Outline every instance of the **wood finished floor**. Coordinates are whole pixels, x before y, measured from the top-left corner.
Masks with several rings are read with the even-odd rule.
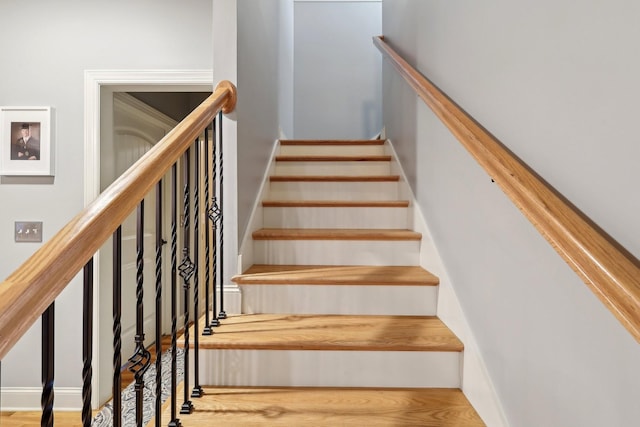
[[[315,315],[256,314],[231,316],[223,321],[223,325],[212,336],[201,336],[199,342],[200,349],[240,349],[285,350],[386,351],[442,351],[461,352],[464,347],[461,341],[436,316],[395,316]],[[190,348],[194,345],[191,339]],[[185,345],[182,341],[178,345]]]
[[[327,208],[346,207],[383,207],[404,208],[409,207],[409,200],[384,200],[362,201],[340,200],[265,200],[261,203],[263,207],[323,207]]]
[[[294,145],[303,146],[330,145],[336,146],[345,145],[358,145],[362,146],[373,145],[384,145],[385,141],[381,139],[369,140],[352,140],[348,139],[342,140],[315,140],[309,139],[307,140],[280,140],[280,145],[285,146],[296,146]]]
[[[387,285],[410,286],[434,286],[439,284],[439,278],[419,266],[331,266],[309,265],[278,265],[258,264],[252,266],[242,274],[234,277],[233,281],[241,285],[297,284],[330,285]]]
[[[377,389],[321,388],[234,387],[226,388],[204,387],[204,397],[192,400],[196,411],[189,415],[178,415],[183,427],[216,425],[233,426],[285,426],[289,427],[308,426],[414,426],[437,427],[479,427],[485,425],[459,389]],[[166,405],[163,414],[162,426],[170,421],[170,406]]]
[[[272,182],[398,182],[401,178],[397,175],[369,175],[359,176],[337,175],[273,175],[268,178]]]
[[[274,158],[278,162],[391,162],[391,155],[279,155]]]
[[[410,230],[386,229],[337,229],[307,228],[262,228],[252,233],[253,240],[358,240],[387,241],[404,241],[408,240],[419,241],[422,237],[421,233]]]

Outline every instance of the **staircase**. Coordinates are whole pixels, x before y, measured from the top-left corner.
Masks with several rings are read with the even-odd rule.
[[[382,140],[358,141],[281,141],[262,207],[264,228],[253,232],[253,266],[233,279],[242,289],[242,315],[228,317],[212,336],[200,338],[200,378],[206,395],[194,401],[195,413],[181,416],[182,425],[263,425],[274,426],[329,425],[360,426],[369,425],[480,426],[485,425],[460,390],[463,344],[436,316],[438,278],[419,266],[421,234],[410,230],[410,202],[401,197],[400,176],[393,173],[392,161]]]

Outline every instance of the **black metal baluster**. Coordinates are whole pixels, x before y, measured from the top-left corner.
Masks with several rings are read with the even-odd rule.
[[[212,172],[213,194],[210,207],[207,216],[211,222],[213,239],[212,245],[213,273],[212,282],[213,286],[212,299],[212,314],[211,327],[216,327],[220,326],[220,322],[218,318],[217,309],[217,289],[219,278],[217,271],[218,267],[217,236],[217,224],[220,219],[220,210],[218,206],[217,193],[218,195],[217,184],[218,184],[216,175],[217,171],[216,165],[218,160],[216,156],[217,132],[217,126],[219,123],[214,119],[212,126],[212,160],[211,164]]]
[[[204,208],[206,213],[205,222],[205,275],[204,279],[205,283],[205,318],[203,331],[203,335],[208,336],[213,334],[213,332],[209,318],[210,302],[210,264],[211,260],[210,255],[210,224],[209,211],[210,207],[209,194],[209,181],[210,177],[209,172],[209,130],[207,126],[204,131],[204,184],[204,194],[205,206]]]
[[[170,427],[181,427],[180,421],[177,417],[176,411],[177,403],[177,164],[174,162],[171,172],[171,330],[171,352],[172,356],[171,365],[171,420],[168,425]]]
[[[193,184],[194,222],[193,230],[194,238],[193,248],[194,262],[194,274],[193,278],[194,284],[194,380],[194,386],[191,393],[191,398],[200,398],[203,394],[203,390],[199,383],[199,292],[200,285],[199,280],[199,267],[200,263],[199,252],[199,225],[200,205],[199,201],[200,197],[199,192],[200,184],[200,140],[196,139],[195,143],[194,158],[194,186]]]
[[[162,405],[162,248],[165,242],[162,236],[163,215],[162,214],[163,202],[162,185],[163,183],[161,179],[156,186],[156,231],[156,254],[155,275],[156,279],[155,300],[155,321],[156,373],[156,385],[155,416],[155,426],[160,427],[161,423]]]
[[[112,306],[113,312],[113,387],[113,427],[121,427],[122,423],[122,402],[121,398],[122,382],[121,378],[122,360],[121,352],[122,344],[121,338],[122,286],[122,229],[120,225],[113,234],[113,302]]]
[[[91,403],[92,392],[91,388],[92,376],[92,345],[93,323],[93,258],[84,266],[83,285],[83,368],[82,372],[83,380],[82,398],[83,402],[82,411],[82,423],[84,427],[90,427],[92,422]]]
[[[53,412],[54,396],[54,338],[55,316],[55,302],[53,302],[42,315],[42,381],[43,389],[41,399],[41,406],[42,410],[41,419],[41,427],[52,427],[54,424],[54,416]]]
[[[179,268],[180,274],[183,279],[184,305],[184,401],[181,407],[180,414],[190,414],[193,410],[193,405],[189,398],[189,298],[189,281],[194,272],[194,265],[189,256],[190,239],[189,210],[190,196],[189,192],[190,174],[190,149],[188,149],[184,157],[183,180],[184,178],[183,189],[184,187],[183,198],[183,259]]]
[[[143,304],[144,282],[144,200],[138,205],[137,214],[137,220],[136,239],[137,253],[136,264],[137,268],[136,279],[136,332],[135,339],[136,347],[135,352],[129,360],[130,364],[129,370],[134,374],[135,382],[134,389],[136,396],[136,426],[142,427],[143,421],[143,400],[144,382],[143,377],[150,364],[150,354],[144,345],[144,315]]]
[[[223,120],[222,111],[220,111],[218,116],[219,126],[219,159],[220,163],[219,167],[220,171],[219,186],[220,189],[219,194],[220,203],[219,207],[220,213],[220,263],[219,267],[220,271],[220,312],[218,316],[219,319],[226,319],[227,315],[224,309],[224,276],[223,272],[224,262],[224,252],[223,248],[224,240],[224,230],[223,226],[224,222],[223,209],[223,196],[224,194],[223,179]]]

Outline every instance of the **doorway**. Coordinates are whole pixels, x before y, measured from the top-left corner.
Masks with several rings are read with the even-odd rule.
[[[178,109],[186,110],[186,106],[177,108],[176,99],[190,97],[192,103],[207,96],[212,92],[212,70],[198,71],[86,71],[85,76],[85,206],[94,199],[117,176],[145,152],[179,121],[175,119]],[[95,256],[94,282],[95,286],[94,299],[93,380],[92,405],[95,410],[112,397],[112,313],[111,246],[110,242]],[[123,343],[122,358],[124,364],[131,353],[124,343],[132,340],[125,338],[126,328],[131,329],[132,320],[125,319],[125,310],[130,311],[135,302],[124,285],[131,282],[131,272],[124,273],[131,265],[131,257],[135,257],[135,240],[125,236],[131,228],[129,218],[123,225]],[[154,236],[146,243],[145,278],[154,277],[155,255]],[[145,319],[153,319],[155,278],[145,284]],[[152,322],[145,322],[145,344],[150,344],[154,340],[155,326]],[[154,201],[145,198],[146,211],[153,217]],[[144,113],[132,119],[132,104],[143,109],[148,117]],[[155,228],[154,221],[145,221],[145,235],[155,236],[155,231],[147,234],[147,228]],[[126,242],[133,242],[133,254],[125,255]],[[164,321],[163,331],[169,323]],[[133,288],[135,295],[135,285],[126,288]]]

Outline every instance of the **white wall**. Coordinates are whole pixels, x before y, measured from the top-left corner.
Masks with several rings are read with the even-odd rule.
[[[237,109],[238,127],[238,189],[238,220],[239,230],[244,231],[248,223],[250,214],[274,143],[279,136],[280,130],[279,110],[280,82],[279,74],[281,61],[279,51],[281,44],[279,24],[282,15],[279,8],[287,6],[279,0],[265,0],[258,2],[251,0],[238,0],[238,105]]]
[[[279,35],[280,33],[279,56],[279,118],[281,131],[280,138],[292,138],[294,134],[294,0],[280,0]]]
[[[640,150],[634,118],[640,93],[640,61],[635,53],[640,35],[637,19],[640,5],[622,0],[581,2],[579,8],[571,0],[543,0],[525,5],[502,0],[445,2],[409,0],[383,1],[383,31],[388,41],[490,131],[631,252],[640,257],[640,195],[638,191]],[[384,64],[384,118],[387,134],[396,147],[478,342],[511,426],[624,426],[637,424],[640,414],[636,401],[640,391],[640,346],[577,277],[399,77]]]
[[[13,221],[18,220],[39,220],[44,222],[44,238],[48,239],[83,207],[83,107],[84,69],[210,69],[212,65],[211,0],[187,0],[180,2],[142,0],[134,2],[116,1],[101,4],[76,0],[61,0],[54,2],[40,0],[27,2],[3,2],[0,15],[0,47],[3,65],[0,69],[0,101],[2,105],[51,106],[55,109],[56,175],[53,179],[0,178],[0,277],[4,278],[22,263],[38,246],[33,244],[14,244],[13,239]],[[79,387],[81,383],[81,285],[76,279],[56,302],[56,387]],[[7,387],[29,386],[40,387],[39,324],[2,360],[2,386]]]
[[[228,79],[238,84],[238,108],[226,121],[234,129],[229,129],[224,138],[234,138],[235,145],[229,147],[229,162],[224,172],[235,181],[230,198],[237,198],[237,204],[229,208],[227,217],[237,218],[228,232],[240,241],[247,229],[251,213],[274,143],[279,137],[302,138],[314,133],[319,121],[326,123],[330,121],[315,117],[312,122],[300,123],[301,99],[309,105],[331,105],[326,110],[340,111],[338,121],[330,123],[334,134],[315,134],[316,138],[369,138],[381,130],[381,82],[380,59],[370,44],[371,36],[380,33],[380,1],[336,1],[308,2],[289,0],[214,0],[214,80]],[[341,53],[332,59],[340,73],[331,75],[330,79],[320,82],[327,74],[327,67],[309,68],[310,61],[325,61],[326,49],[309,48],[311,38],[323,37],[323,47],[339,45]],[[322,12],[322,25],[310,22],[309,11],[318,6]],[[326,93],[337,89],[342,99],[339,103],[335,97],[327,102]],[[350,30],[344,29],[346,23],[354,27]],[[299,93],[307,91],[302,98]]]
[[[298,139],[329,139],[370,138],[376,136],[382,128],[381,113],[381,88],[380,57],[371,42],[372,37],[381,34],[381,1],[306,1],[296,0],[294,8],[294,137]]]

